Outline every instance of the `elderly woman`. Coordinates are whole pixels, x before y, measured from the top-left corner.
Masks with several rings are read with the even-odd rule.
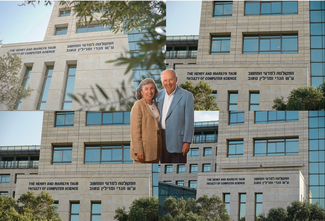
[[[136,91],[136,97],[138,100],[132,108],[131,113],[131,123],[130,127],[131,133],[131,157],[134,161],[134,163],[159,163],[161,148],[160,121],[160,115],[154,100],[158,95],[158,91],[157,87],[155,83],[152,79],[148,78],[140,83]]]

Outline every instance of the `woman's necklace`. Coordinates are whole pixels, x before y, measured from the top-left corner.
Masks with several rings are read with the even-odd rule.
[[[147,104],[151,110],[154,110],[153,103],[152,105],[148,104]]]

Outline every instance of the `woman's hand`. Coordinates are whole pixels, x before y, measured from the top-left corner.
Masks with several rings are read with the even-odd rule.
[[[144,157],[143,153],[137,153],[137,157],[139,161],[143,163],[144,161]]]

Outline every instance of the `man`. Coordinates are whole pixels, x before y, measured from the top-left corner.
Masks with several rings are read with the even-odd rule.
[[[161,80],[165,89],[161,90],[156,100],[159,111],[161,115],[162,137],[162,150],[161,163],[186,163],[186,156],[190,149],[190,145],[192,141],[194,132],[194,99],[192,93],[189,92],[177,86],[177,73],[172,69],[167,69],[161,73]]]

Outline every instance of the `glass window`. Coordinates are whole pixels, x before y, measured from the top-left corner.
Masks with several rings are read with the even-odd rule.
[[[239,196],[239,220],[244,217],[246,216],[246,193],[240,193]]]
[[[274,35],[268,36],[260,35],[258,36],[244,36],[243,49],[243,54],[250,54],[281,53],[298,53],[298,36],[296,35]]]
[[[203,164],[202,171],[203,172],[211,172],[211,164]]]
[[[71,164],[72,158],[72,147],[53,147],[53,164]]]
[[[97,203],[91,203],[91,221],[100,221],[101,219],[101,203],[99,202],[95,202]]]
[[[172,174],[173,170],[172,172],[173,168],[173,165],[165,165],[165,174]]]
[[[211,37],[211,54],[229,54],[230,52],[230,37]]]
[[[222,17],[228,16],[232,16],[232,7],[233,3],[230,1],[225,1],[221,2],[219,1],[215,1],[214,4],[214,17],[224,16]]]
[[[207,157],[212,155],[212,148],[210,147],[205,147],[204,150],[204,157]]]
[[[259,103],[260,97],[259,99],[260,95],[259,92],[250,92],[250,109],[248,110],[253,111],[258,111],[259,109]]]
[[[109,26],[104,26],[100,24],[94,25],[93,23],[92,25],[84,26],[77,27],[77,33],[81,33],[94,32],[104,31],[111,30],[111,27]]]
[[[196,189],[197,187],[197,181],[195,180],[190,180],[189,183],[189,187],[192,188]]]
[[[67,33],[67,31],[68,27],[62,27],[58,28],[57,26],[55,35],[66,35]]]
[[[95,126],[114,125],[129,125],[130,123],[130,113],[129,111],[123,112],[100,112],[88,111],[87,114],[87,121],[86,125],[89,126]]]
[[[237,111],[238,99],[238,93],[231,92],[230,94],[229,92],[229,111]]]
[[[8,192],[0,192],[0,195],[3,196],[8,196]]]
[[[79,221],[79,212],[80,206],[79,202],[77,203],[70,203],[70,221]]]
[[[69,127],[74,126],[74,112],[56,112],[56,122],[55,126],[58,127]]]
[[[75,81],[76,71],[76,65],[68,65],[68,69],[67,73],[66,82],[65,93],[64,93],[62,109],[65,110],[71,110],[72,108],[72,98],[67,94],[73,94]]]
[[[53,72],[53,66],[48,66],[45,74],[42,88],[39,99],[38,103],[37,110],[43,110],[45,109],[45,105],[46,103],[49,90],[51,80]]]
[[[130,146],[123,145],[111,146],[99,145],[101,146],[86,146],[85,149],[85,164],[100,164],[119,163],[132,163],[133,161],[130,157]]]
[[[282,1],[284,2],[276,1],[246,1],[245,4],[245,16],[251,16],[272,15],[283,15],[298,14],[298,5],[297,1]]]
[[[184,186],[184,180],[179,180],[181,181],[176,181],[176,185],[183,186]]]
[[[185,173],[185,165],[179,165],[181,164],[177,165],[177,173],[180,174]]]
[[[255,122],[256,124],[263,123],[271,123],[290,122],[299,121],[299,112],[297,111],[256,111],[255,114]]]
[[[229,215],[230,213],[229,214],[230,208],[230,193],[224,193],[223,196],[223,202],[225,203],[226,209]]]
[[[243,111],[229,111],[229,125],[233,125],[244,124],[244,122],[245,112]]]
[[[254,156],[267,156],[286,155],[298,155],[299,153],[299,142],[297,138],[289,138],[287,139],[276,139],[258,140],[254,140]]]
[[[262,212],[263,196],[263,194],[261,193],[255,193],[255,214],[256,220],[257,218]]]
[[[188,154],[189,157],[198,157],[199,155],[199,148],[191,148]]]
[[[5,183],[9,183],[10,181],[10,175],[4,174],[0,174],[0,182],[1,184]]]
[[[190,167],[190,173],[197,173],[198,171],[198,165],[196,164],[191,164]]]
[[[70,16],[71,12],[71,10],[61,10],[60,13],[59,17],[65,17]]]
[[[228,141],[228,157],[242,157],[243,155],[243,142],[242,140],[240,141]]]
[[[22,83],[22,86],[25,90],[27,88],[28,82],[31,74],[32,68],[33,67],[27,67],[25,73]],[[14,110],[19,110],[22,102],[22,100],[17,100],[15,106],[14,105]]]

